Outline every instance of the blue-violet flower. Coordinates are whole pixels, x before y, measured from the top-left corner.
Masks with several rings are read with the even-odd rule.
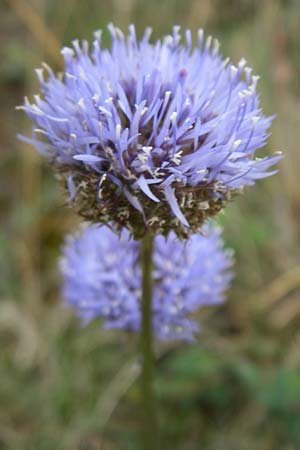
[[[106,226],[92,225],[67,238],[60,264],[63,280],[62,292],[67,304],[75,307],[80,317],[85,321],[99,317],[104,319],[104,326],[112,328],[123,328],[130,331],[139,331],[141,322],[141,271],[139,261],[139,250],[140,242],[132,239],[128,230],[124,229],[119,236]],[[154,237],[153,264],[153,326],[157,339],[178,339],[191,340],[198,329],[197,322],[189,317],[200,305],[212,305],[221,303],[224,299],[224,294],[231,281],[232,251],[224,250],[219,228],[206,224],[203,228],[203,234],[193,234],[188,241],[179,240],[172,231],[167,238],[161,235]]]
[[[280,154],[259,158],[255,157],[255,151],[265,144],[272,118],[263,116],[256,90],[258,77],[252,75],[243,58],[236,67],[219,54],[219,42],[209,37],[204,39],[202,30],[198,31],[196,45],[193,49],[190,29],[185,31],[185,43],[181,42],[179,27],[175,26],[172,34],[154,42],[150,42],[151,29],[147,28],[141,40],[137,40],[134,26],[130,26],[126,37],[118,28],[108,25],[113,42],[110,50],[101,48],[101,31],[96,32],[91,50],[87,41],[73,41],[73,48],[62,48],[65,64],[64,73],[56,75],[44,64],[47,74],[41,69],[37,69],[42,96],[37,95],[32,105],[27,98],[22,108],[34,123],[32,138],[23,137],[49,159],[70,194],[70,198],[76,209],[85,218],[96,223],[109,223],[116,231],[126,227],[135,238],[140,238],[147,231],[167,235],[171,229],[181,238],[199,230],[206,218],[215,215],[233,195],[246,185],[252,185],[256,180],[275,173],[267,170],[281,158]]]

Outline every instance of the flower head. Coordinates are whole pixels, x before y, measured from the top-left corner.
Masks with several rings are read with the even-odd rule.
[[[131,25],[127,36],[110,24],[109,29],[112,39],[111,49],[101,49],[101,32],[96,32],[91,50],[85,40],[81,45],[75,40],[72,48],[62,48],[65,65],[64,72],[56,76],[46,64],[46,78],[42,69],[37,70],[42,96],[36,96],[33,105],[26,99],[23,108],[34,123],[32,138],[23,138],[31,143],[50,160],[70,193],[71,199],[79,213],[88,220],[100,223],[110,223],[117,231],[126,226],[136,239],[143,235],[146,230],[167,235],[170,230],[183,237],[200,229],[205,219],[217,213],[231,197],[243,187],[275,172],[266,171],[282,157],[278,154],[257,159],[255,151],[265,144],[272,118],[263,116],[256,90],[258,77],[252,75],[243,58],[236,66],[220,57],[218,41],[210,37],[205,40],[200,29],[194,49],[190,30],[185,31],[185,43],[181,42],[179,27],[174,27],[172,34],[151,44],[150,39],[151,30],[147,29],[139,42]]]
[[[80,317],[86,321],[99,317],[103,318],[106,327],[121,328],[133,331],[139,330],[141,319],[141,271],[139,263],[139,241],[131,240],[128,230],[124,230],[119,238],[110,228],[93,225],[68,238],[61,261],[61,269],[63,276],[63,295],[68,304],[76,308]],[[155,237],[153,260],[153,326],[158,339],[191,339],[198,328],[197,323],[188,316],[202,305],[213,305],[224,301],[224,292],[228,288],[232,275],[229,270],[232,264],[232,255],[230,251],[224,250],[219,229],[206,226],[204,230],[205,236],[196,233],[185,243],[181,241],[171,232],[167,238],[160,235]]]

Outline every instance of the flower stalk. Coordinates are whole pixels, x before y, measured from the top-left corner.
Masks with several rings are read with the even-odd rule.
[[[141,331],[141,347],[142,369],[141,377],[142,403],[144,419],[143,441],[144,445],[144,450],[158,450],[158,428],[156,412],[156,405],[153,381],[154,381],[154,358],[153,341],[152,318],[152,271],[153,261],[152,257],[153,251],[153,237],[149,232],[141,239],[141,256],[142,278],[142,301],[141,310],[142,314]]]

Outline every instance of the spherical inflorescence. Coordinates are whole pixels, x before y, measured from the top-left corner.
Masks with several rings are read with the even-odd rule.
[[[104,326],[114,328],[123,328],[130,331],[140,330],[141,314],[141,271],[139,261],[139,241],[131,240],[129,232],[124,229],[119,237],[107,227],[92,225],[67,238],[60,266],[63,277],[63,295],[68,305],[75,307],[80,317],[86,321],[99,317],[104,319]],[[161,235],[155,237],[153,255],[153,309],[152,313],[153,327],[157,338],[164,340],[169,339],[180,339],[191,340],[198,329],[197,322],[190,318],[190,314],[202,305],[220,304],[224,299],[224,294],[229,285],[232,275],[230,268],[232,264],[232,253],[228,250],[224,250],[219,228],[204,226],[204,235],[195,234],[186,242],[180,241],[173,232],[166,238]]]
[[[261,158],[255,158],[255,151],[265,144],[272,118],[263,116],[256,90],[258,77],[252,75],[244,59],[236,66],[220,57],[218,40],[204,39],[200,29],[194,49],[190,30],[185,31],[185,43],[181,43],[180,27],[174,27],[173,34],[155,42],[149,42],[151,30],[147,28],[141,40],[137,40],[134,27],[130,25],[128,37],[110,24],[112,45],[110,50],[101,48],[101,32],[96,32],[91,51],[85,40],[80,47],[78,41],[73,41],[73,48],[64,48],[62,52],[65,63],[64,72],[56,76],[46,64],[47,77],[41,68],[37,70],[42,96],[36,96],[33,105],[26,99],[22,107],[34,123],[32,139],[22,137],[32,144],[50,160],[69,192],[74,206],[83,217],[97,223],[109,223],[118,231],[125,226],[136,239],[148,231],[167,235],[171,229],[181,238],[199,230],[205,219],[216,214],[232,196],[244,186],[253,184],[255,180],[275,173],[266,171],[282,157],[278,154]]]

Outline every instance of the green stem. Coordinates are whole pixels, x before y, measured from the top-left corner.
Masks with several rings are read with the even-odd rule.
[[[141,372],[143,410],[144,416],[144,430],[143,434],[144,438],[144,450],[158,450],[158,429],[157,425],[155,397],[153,384],[154,376],[154,359],[153,344],[152,321],[152,265],[153,235],[147,234],[141,239],[141,256],[142,278],[142,303],[141,307],[142,315],[141,340],[142,374]]]

